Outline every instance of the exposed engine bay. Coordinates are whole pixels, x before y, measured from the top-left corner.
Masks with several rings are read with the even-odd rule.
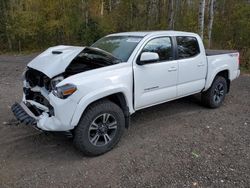
[[[25,98],[28,102],[33,101],[44,106],[44,108],[48,108],[49,115],[53,115],[53,108],[49,102],[49,96],[48,98],[49,93],[53,92],[57,90],[56,85],[66,78],[73,75],[87,71],[119,63],[121,62],[110,54],[102,50],[89,47],[86,47],[74,58],[66,68],[64,72],[51,78],[45,74],[33,68],[28,67],[24,75],[24,86],[23,90],[24,92]],[[41,107],[40,109],[34,108],[30,105],[32,111],[35,115],[39,115],[45,110]],[[63,52],[63,51],[52,51],[50,56],[58,56],[58,59]]]
[[[104,51],[97,49],[89,47],[86,47],[82,52],[75,57],[67,67],[65,70],[65,72],[50,79],[48,76],[41,72],[32,68],[28,68],[24,75],[25,79],[29,84],[30,88],[36,87],[34,86],[44,87],[50,92],[51,90],[55,88],[56,84],[57,84],[64,79],[70,76],[83,72],[115,64],[120,63],[120,60],[117,59],[110,54]],[[63,53],[64,52],[58,53],[60,52],[55,53],[55,50],[51,52],[55,55]]]
[[[121,61],[110,54],[109,53],[99,49],[88,47],[87,47],[75,58],[73,60],[70,64],[66,69],[64,75],[65,78],[72,75],[87,71],[103,67],[116,64],[121,62]]]

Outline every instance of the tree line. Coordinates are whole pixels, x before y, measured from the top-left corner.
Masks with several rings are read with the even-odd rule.
[[[250,61],[250,0],[55,0],[0,0],[0,52],[18,52],[34,50],[40,50],[58,44],[81,45],[89,45],[101,37],[110,33],[126,31],[153,30],[168,30],[166,29],[196,32],[202,37],[206,47],[220,49],[237,49],[241,51],[244,67],[250,69],[248,62]]]

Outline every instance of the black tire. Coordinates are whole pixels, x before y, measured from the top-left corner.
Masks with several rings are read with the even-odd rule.
[[[112,149],[119,141],[124,131],[125,127],[125,118],[123,112],[119,106],[112,102],[108,100],[104,100],[93,103],[91,106],[90,105],[87,109],[83,114],[81,119],[74,131],[74,137],[73,142],[77,149],[78,149],[88,156],[97,156],[105,153]]]
[[[207,107],[212,108],[217,108],[221,106],[225,98],[227,91],[227,82],[225,78],[221,76],[216,76],[210,88],[206,91],[202,93],[201,98],[202,103]]]

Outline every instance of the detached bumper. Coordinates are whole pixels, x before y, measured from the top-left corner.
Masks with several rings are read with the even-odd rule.
[[[50,104],[53,109],[53,113],[51,113],[48,107],[43,106],[43,105],[31,100],[27,100],[23,99],[24,100],[20,103],[15,103],[11,108],[14,114],[18,121],[27,125],[31,125],[40,130],[49,131],[68,131],[74,129],[74,127],[71,123],[72,118],[76,108],[77,104],[75,101],[68,99],[60,99],[56,97],[52,94],[50,94],[49,97]],[[37,113],[37,109],[39,112],[40,113]]]
[[[11,109],[13,113],[19,122],[20,121],[22,123],[27,124],[25,125],[30,125],[35,126],[37,123],[37,118],[35,116],[22,101],[20,104],[16,103],[11,107]]]

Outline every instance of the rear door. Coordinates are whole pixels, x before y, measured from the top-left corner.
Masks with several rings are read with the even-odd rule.
[[[177,85],[178,65],[177,60],[174,60],[174,52],[173,47],[172,38],[167,36],[166,37],[162,36],[164,37],[159,37],[152,39],[146,43],[140,53],[145,52],[153,52],[158,53],[160,60],[157,62],[152,63],[143,65],[139,65],[134,62],[134,73],[135,87],[134,85],[135,93],[135,109],[138,109],[157,104],[169,100],[176,98],[177,94]],[[140,58],[140,55],[136,58]]]
[[[178,77],[177,96],[179,97],[199,92],[203,89],[205,85],[205,81],[207,70],[207,62],[206,58],[205,53],[201,51],[200,47],[199,42],[196,37],[190,36],[178,36],[176,37],[177,45],[178,60],[179,70]]]

